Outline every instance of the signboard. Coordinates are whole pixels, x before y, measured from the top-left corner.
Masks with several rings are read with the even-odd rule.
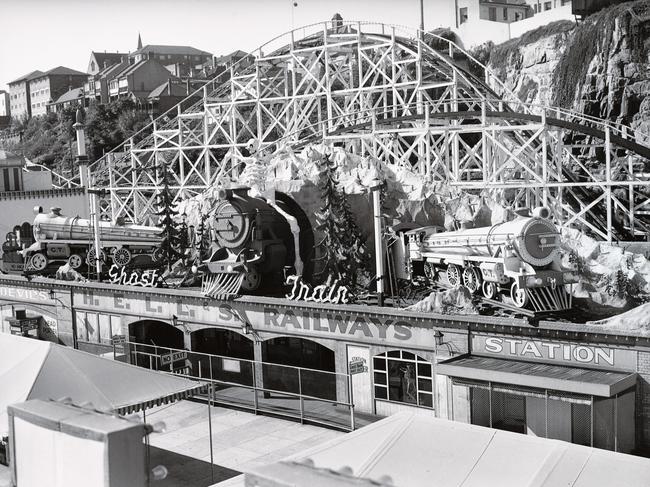
[[[141,316],[168,321],[175,315],[179,321],[195,324],[204,324],[241,330],[243,323],[248,323],[257,332],[267,332],[306,337],[351,341],[403,347],[407,346],[430,349],[434,340],[431,328],[422,327],[422,320],[378,314],[369,315],[363,312],[341,309],[334,309],[324,305],[320,308],[313,307],[293,308],[286,304],[263,304],[214,302],[207,305],[195,300],[179,297],[150,295],[146,293],[107,292],[101,293],[86,290],[73,297],[77,309],[102,312],[109,308],[115,314],[122,312],[130,316]]]
[[[187,351],[178,351],[176,352],[169,353],[160,356],[160,365],[168,365],[180,361],[187,359]]]
[[[356,374],[368,372],[368,367],[364,358],[360,357],[353,357],[349,363],[349,370],[351,375],[356,375]]]
[[[534,339],[529,339],[525,337],[509,337],[473,335],[472,340],[472,353],[483,355],[493,355],[522,360],[547,362],[561,362],[568,365],[619,369],[636,371],[636,353],[631,350],[617,349],[590,345],[583,343],[576,343]]]
[[[124,335],[113,335],[111,339],[113,345],[115,346],[120,345],[124,345],[122,344],[126,343],[126,336]]]
[[[22,335],[26,334],[30,331],[34,330],[38,330],[41,317],[37,316],[38,317],[24,318],[8,318],[7,320],[10,325],[10,333],[13,334]]]

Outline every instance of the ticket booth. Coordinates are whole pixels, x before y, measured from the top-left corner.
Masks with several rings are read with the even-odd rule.
[[[531,435],[567,441],[573,443],[627,453],[635,450],[635,400],[637,377],[635,372],[615,369],[616,355],[615,350],[577,344],[515,339],[492,339],[488,338],[476,352],[459,356],[437,364],[437,374],[448,377],[448,398],[452,419],[474,424]],[[505,347],[508,354],[501,355]]]

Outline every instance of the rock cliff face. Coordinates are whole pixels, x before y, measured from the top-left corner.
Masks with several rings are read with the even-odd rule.
[[[650,144],[650,0],[638,0],[620,4],[593,15],[578,25],[567,22],[554,23],[491,49],[487,57],[488,66],[523,101],[567,108],[589,115],[629,125],[637,131],[637,141]]]

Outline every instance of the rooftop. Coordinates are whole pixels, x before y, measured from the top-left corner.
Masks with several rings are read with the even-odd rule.
[[[134,52],[134,54],[145,53],[150,53],[148,52],[163,54],[177,54],[184,55],[182,54],[195,55],[211,55],[211,53],[197,49],[193,47],[189,46],[161,45],[147,45],[142,48]]]
[[[40,76],[44,73],[38,69],[27,74],[8,83],[8,85],[10,85],[29,80]]]
[[[126,53],[121,53],[117,52],[113,53],[103,52],[98,52],[92,51],[91,54],[94,58],[100,68],[103,68],[104,62],[110,64],[120,63],[122,58],[129,55]]]
[[[87,76],[87,73],[82,72],[66,67],[62,66],[58,66],[38,75],[34,75],[29,79],[43,78],[41,77],[49,76],[72,75]]]
[[[78,100],[78,99],[83,97],[84,93],[83,88],[79,87],[80,88],[75,88],[70,90],[62,95],[54,102],[51,104],[56,104],[65,103],[65,102]]]
[[[168,96],[183,97],[187,96],[187,88],[185,83],[180,82],[170,79],[153,90],[147,97],[151,99],[156,98],[163,96]],[[171,94],[168,92],[171,91]]]

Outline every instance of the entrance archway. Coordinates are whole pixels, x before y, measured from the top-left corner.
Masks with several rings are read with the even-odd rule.
[[[199,377],[248,385],[254,385],[253,376],[254,372],[252,362],[254,358],[254,342],[242,335],[233,331],[214,328],[206,328],[192,332],[191,337],[192,351],[211,355],[210,357],[203,355],[191,354],[192,369]]]
[[[161,369],[166,370],[170,370],[170,364],[163,365],[160,360],[160,356],[169,353],[169,349],[175,349],[180,350],[184,349],[184,339],[183,332],[179,329],[166,322],[158,320],[141,320],[129,324],[129,341],[140,344],[132,347],[135,356],[134,361],[136,365],[156,370]]]
[[[314,341],[296,337],[279,337],[262,342],[262,350],[264,382],[265,388],[295,393],[332,400],[336,400],[335,356],[332,350]],[[292,367],[300,367],[300,372]],[[291,366],[291,367],[283,367],[278,365]]]

